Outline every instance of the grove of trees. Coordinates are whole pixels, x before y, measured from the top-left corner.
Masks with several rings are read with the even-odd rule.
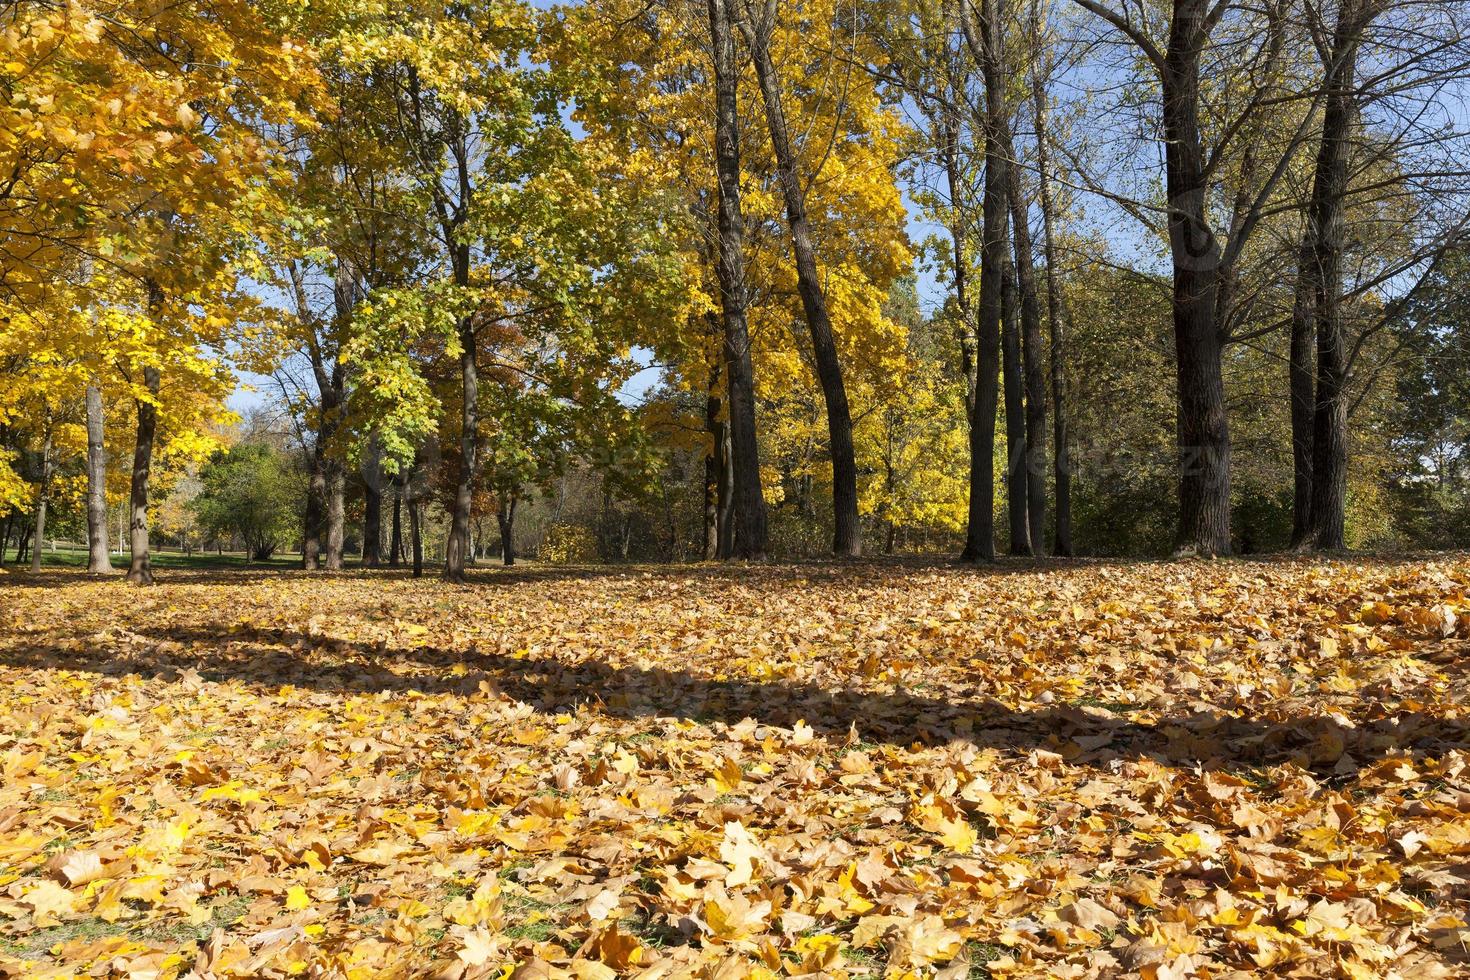
[[[240,545],[259,560],[289,549],[310,569],[438,562],[451,581],[488,556],[675,560],[882,552],[1220,555],[1470,544],[1470,288],[1467,16],[1463,0],[862,0],[585,0],[549,6],[520,1],[29,0],[0,7],[0,550],[39,569],[46,541],[85,541],[92,573],[111,571],[113,546],[125,538],[130,581],[152,582],[151,546]],[[257,389],[248,426],[225,403],[245,377]]]

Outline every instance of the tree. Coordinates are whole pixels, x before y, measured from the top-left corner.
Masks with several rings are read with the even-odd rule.
[[[211,534],[219,536],[233,535],[243,541],[253,560],[267,561],[280,546],[299,535],[301,527],[296,507],[301,497],[301,477],[287,455],[267,444],[242,442],[212,457],[200,471],[201,488],[192,505],[202,526]]]

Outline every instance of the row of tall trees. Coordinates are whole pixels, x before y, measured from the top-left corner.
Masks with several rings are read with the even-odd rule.
[[[1336,550],[1348,543],[1354,500],[1427,477],[1363,460],[1363,450],[1403,453],[1432,410],[1394,415],[1385,401],[1408,389],[1426,406],[1458,388],[1426,367],[1460,336],[1448,309],[1469,207],[1461,100],[1470,63],[1460,0],[1270,0],[1262,5],[1220,0],[863,0],[595,0],[543,10],[517,0],[199,4],[44,0],[5,11],[1,151],[0,498],[38,541],[74,470],[85,476],[94,572],[106,570],[108,500],[130,499],[131,580],[149,582],[148,525],[162,489],[215,450],[236,369],[260,371],[289,415],[306,469],[303,564],[342,568],[351,494],[361,492],[365,564],[380,563],[386,506],[432,493],[447,513],[444,576],[463,578],[478,517],[490,512],[509,543],[519,508],[582,469],[600,472],[602,493],[675,518],[673,495],[696,495],[704,556],[760,558],[818,530],[835,556],[860,555],[866,535],[892,550],[908,527],[959,536],[965,557],[1121,549],[1128,486],[1156,485],[1139,468],[1168,471],[1176,553],[1215,555],[1273,540],[1256,513],[1289,490],[1290,546]],[[1140,454],[1133,471],[1087,472],[1087,459],[1110,442]]]

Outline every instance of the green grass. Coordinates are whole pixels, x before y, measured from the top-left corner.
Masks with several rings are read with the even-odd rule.
[[[165,570],[276,569],[289,569],[299,567],[301,557],[296,554],[282,554],[263,562],[252,561],[245,555],[237,553],[218,554],[211,552],[197,552],[190,556],[178,552],[154,552],[149,556],[153,568]],[[42,565],[46,568],[85,568],[88,556],[86,550],[74,549],[48,550],[42,552]],[[127,554],[112,553],[113,568],[123,571],[127,569],[128,559]],[[12,548],[4,554],[4,563],[13,569],[16,551]]]

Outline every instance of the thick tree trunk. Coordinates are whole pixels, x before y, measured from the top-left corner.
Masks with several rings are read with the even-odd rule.
[[[743,248],[743,220],[739,187],[740,175],[739,130],[737,91],[739,71],[728,0],[708,0],[715,86],[715,141],[719,199],[718,211],[719,253],[717,268],[724,326],[724,350],[728,384],[732,463],[734,474],[735,558],[764,559],[767,548],[767,513],[761,483],[751,356],[746,313],[747,293]]]
[[[137,399],[136,404],[137,424],[130,492],[130,547],[131,557],[127,580],[133,584],[148,585],[154,581],[150,560],[148,514],[149,483],[157,420],[157,408],[154,400]],[[144,386],[152,399],[156,399],[160,388],[160,373],[158,368],[149,365],[143,369]]]
[[[767,123],[791,236],[798,286],[813,347],[814,359],[826,409],[833,478],[834,533],[833,550],[835,555],[854,557],[861,554],[861,529],[858,517],[857,475],[850,409],[825,295],[821,281],[803,189],[783,107],[781,85],[769,48],[773,22],[753,23],[749,17],[742,20],[763,98]],[[767,17],[774,18],[774,7],[767,9]]]
[[[508,567],[514,565],[516,555],[514,545],[514,524],[517,502],[516,495],[505,495],[505,499],[500,505],[497,517],[501,540],[501,552],[503,564]]]
[[[345,480],[341,464],[336,460],[328,460],[326,480],[326,519],[325,566],[327,570],[340,571],[343,566],[343,554],[345,535]]]
[[[1205,161],[1199,126],[1199,61],[1207,27],[1208,0],[1175,0],[1168,44],[1161,71],[1170,241],[1173,270],[1173,314],[1177,367],[1177,430],[1179,521],[1175,550],[1181,554],[1222,555],[1230,552],[1230,448],[1221,359],[1222,348],[1215,307],[1221,254],[1219,243],[1208,221]]]
[[[1033,113],[1037,144],[1038,198],[1042,218],[1044,259],[1046,272],[1047,310],[1050,345],[1050,379],[1052,414],[1052,448],[1054,495],[1054,523],[1053,550],[1059,557],[1073,554],[1071,531],[1071,468],[1068,452],[1069,433],[1066,400],[1066,364],[1065,323],[1054,234],[1055,214],[1050,182],[1049,138],[1045,88],[1037,58],[1032,58],[1032,85]],[[1033,37],[1039,36],[1040,20],[1037,3],[1033,0],[1031,18]]]
[[[1041,328],[1041,307],[1034,270],[1033,246],[1029,223],[1029,208],[1023,192],[1018,165],[1008,167],[1009,191],[1019,305],[1022,366],[1025,394],[1025,452],[1024,467],[1027,477],[1027,509],[1031,553],[1042,554],[1045,548],[1046,487],[1045,479],[1046,439],[1046,385],[1044,373]],[[1014,160],[1014,151],[1011,147],[1010,154]]]
[[[33,541],[30,566],[31,572],[37,572],[41,570],[50,486],[52,471],[52,427],[48,410],[42,447],[40,476],[37,493],[33,523]]]
[[[1309,256],[1305,244],[1303,272],[1309,276],[1315,326],[1317,371],[1312,433],[1311,522],[1313,542],[1318,549],[1331,550],[1345,548],[1345,505],[1347,478],[1347,358],[1341,314],[1341,281],[1346,219],[1344,200],[1348,189],[1355,108],[1353,91],[1360,38],[1373,11],[1361,0],[1344,0],[1340,7],[1332,47],[1332,59],[1326,83],[1327,96],[1308,221]]]
[[[1028,517],[1029,475],[1026,465],[1026,413],[1016,283],[1014,266],[1008,254],[1003,265],[1002,306],[1002,372],[1004,396],[1007,462],[1006,478],[1009,554],[1021,556],[1032,554]]]
[[[109,555],[106,498],[106,460],[104,436],[104,414],[101,390],[97,385],[89,385],[86,390],[87,466],[87,509],[89,556],[88,572],[95,574],[107,574],[113,571]]]
[[[983,221],[977,339],[977,376],[970,422],[970,492],[967,537],[963,557],[970,560],[988,560],[994,558],[994,449],[1003,308],[1004,270],[1008,248],[1007,161],[1001,138],[1004,120],[1004,85],[996,0],[984,0],[984,12],[978,32],[972,18],[962,11],[961,22],[970,48],[981,67],[986,89],[985,138],[985,168],[982,213]]]

